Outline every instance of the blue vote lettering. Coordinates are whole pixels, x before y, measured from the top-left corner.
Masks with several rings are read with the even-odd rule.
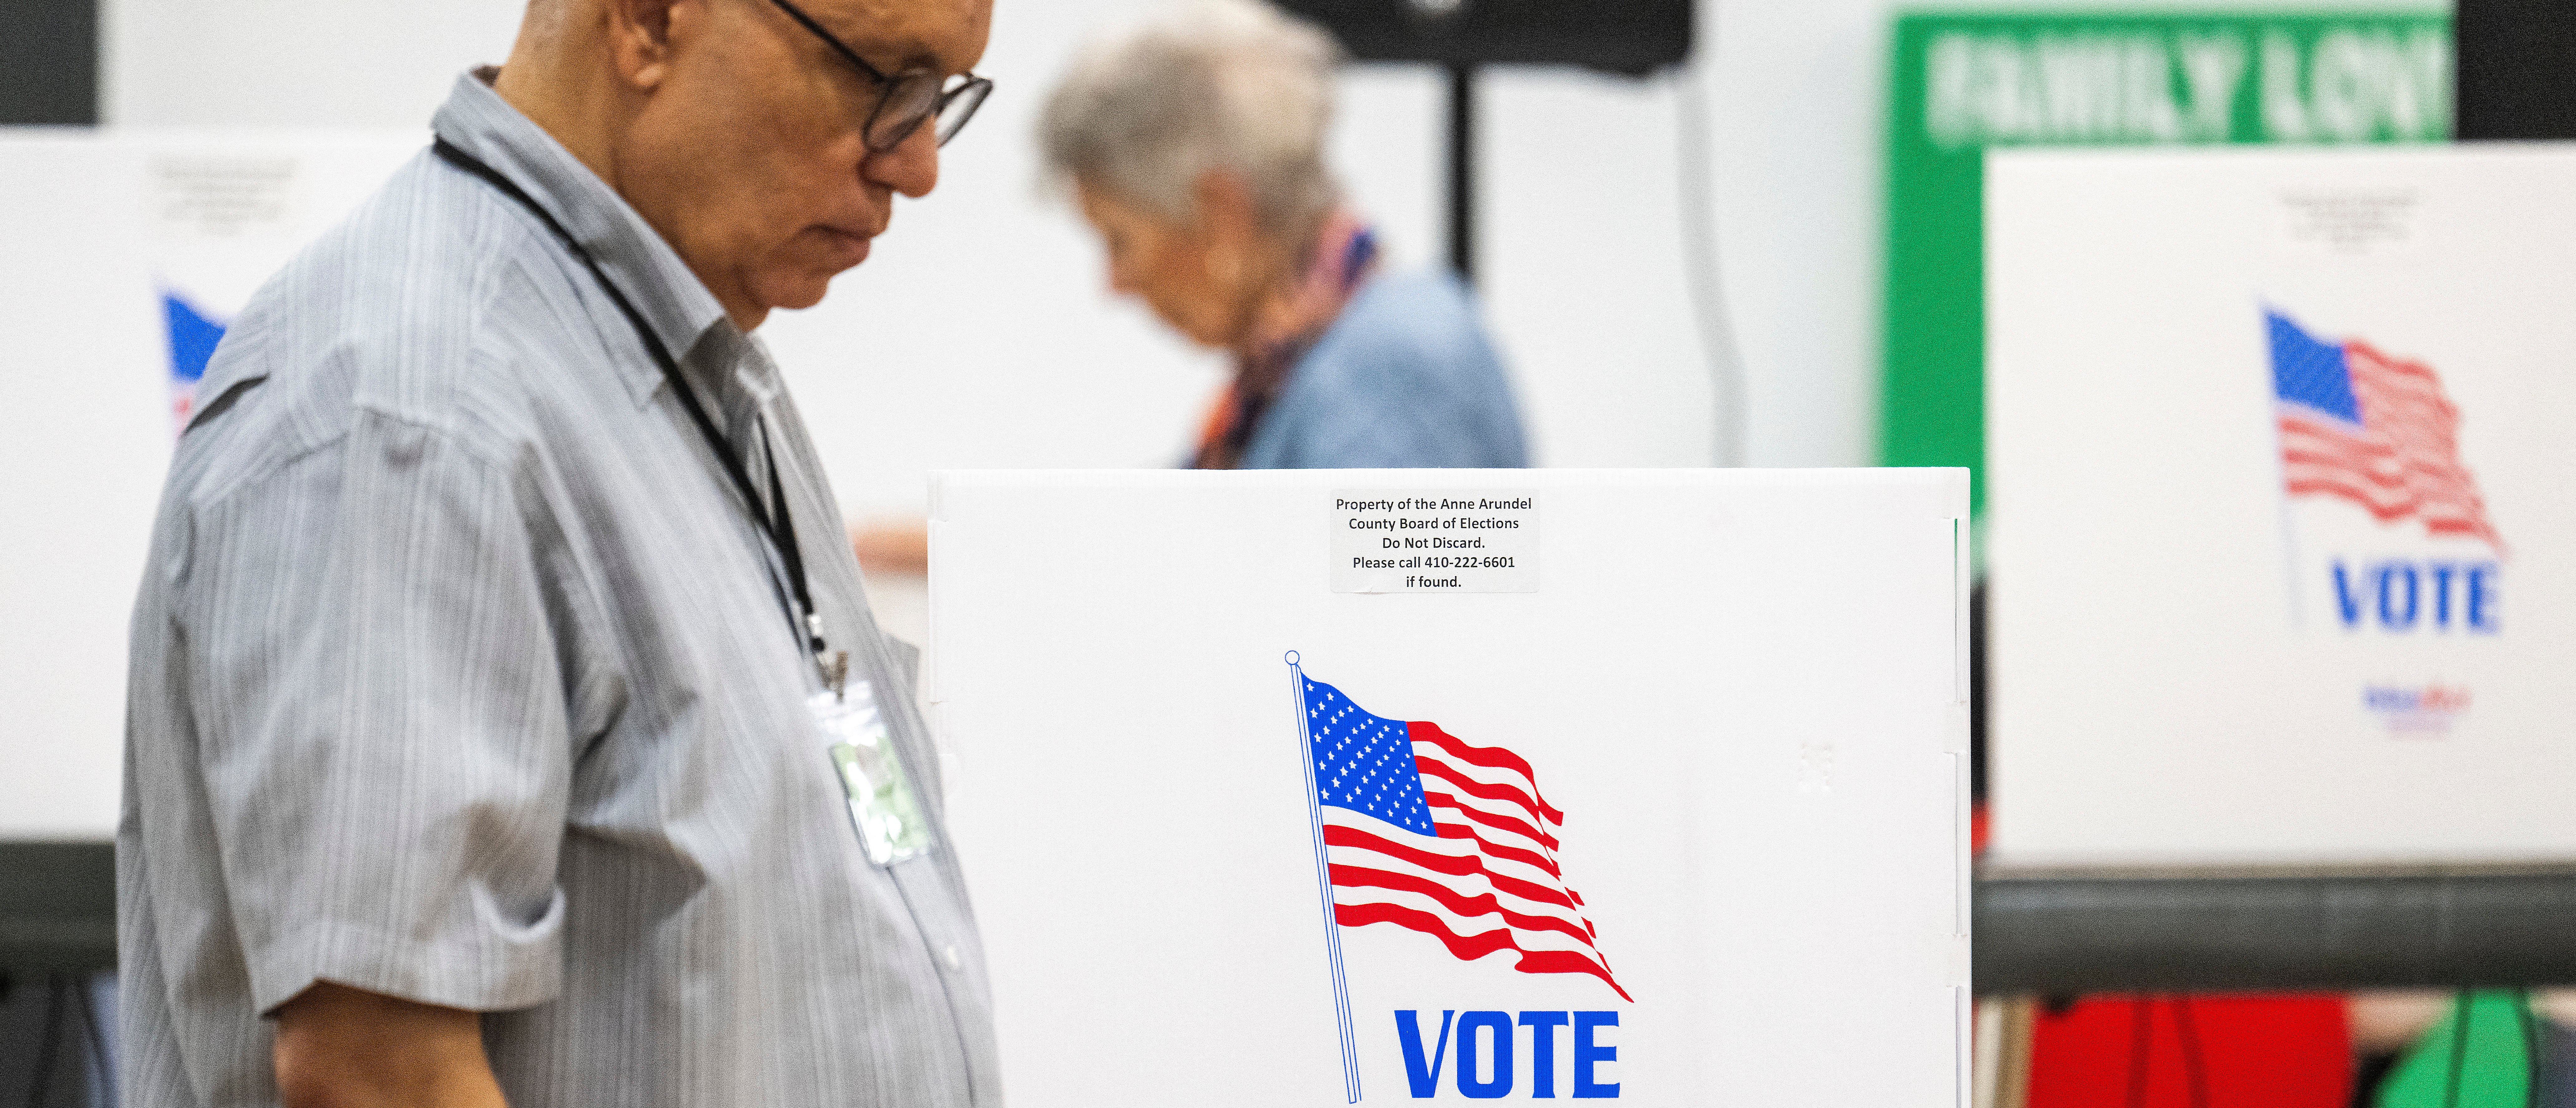
[[[2420,577],[2415,566],[2410,563],[2392,563],[2384,563],[2376,570],[2378,613],[2381,625],[2392,630],[2408,630],[2414,628],[2420,608]],[[2402,593],[2402,601],[2395,599]]]
[[[2348,629],[2358,626],[2362,616],[2362,608],[2345,563],[2339,559],[2332,564],[2332,576],[2338,611],[2342,624]]]
[[[1524,1011],[1519,1014],[1519,1024],[1531,1028],[1532,1098],[1555,1098],[1555,1028],[1568,1025],[1568,1012]]]
[[[2348,630],[2359,630],[2367,624],[2389,633],[2462,630],[2492,635],[2500,630],[2498,591],[2499,563],[2491,561],[2460,562],[2387,559],[2356,567],[2338,558],[2331,563],[2330,574],[2339,621]]]
[[[1614,1011],[1585,1011],[1573,1013],[1575,1030],[1573,1052],[1574,1098],[1617,1098],[1621,1086],[1615,1082],[1596,1081],[1596,1065],[1617,1061],[1616,1045],[1598,1044],[1595,1039],[1599,1028],[1618,1026],[1620,1013]]]
[[[1469,1011],[1458,1020],[1457,1039],[1460,1067],[1456,1072],[1456,1083],[1461,1094],[1472,1099],[1496,1099],[1508,1095],[1514,1083],[1514,1034],[1511,1014],[1499,1011]],[[1477,1033],[1480,1029],[1491,1033],[1482,1038],[1491,1046],[1492,1065],[1490,1078],[1479,1079],[1480,1060],[1485,1051]]]
[[[1453,1081],[1459,1095],[1472,1099],[1501,1099],[1514,1093],[1520,1068],[1515,1026],[1529,1029],[1528,1096],[1536,1100],[1557,1098],[1557,1029],[1572,1027],[1572,1097],[1592,1099],[1620,1097],[1621,1084],[1603,1080],[1602,1066],[1617,1062],[1617,1045],[1600,1041],[1605,1029],[1619,1026],[1618,1011],[1524,1011],[1516,1013],[1492,1010],[1443,1010],[1437,1035],[1426,1045],[1422,1015],[1419,1010],[1394,1010],[1397,1037],[1412,1098],[1431,1099],[1440,1094],[1441,1076],[1454,1034],[1458,1064]]]
[[[2494,634],[2499,630],[2494,591],[2495,578],[2499,567],[2494,563],[2480,563],[2468,567],[2466,586],[2466,623],[2471,630]]]
[[[1443,1011],[1437,1046],[1426,1063],[1416,1010],[1398,1010],[1394,1013],[1411,1095],[1415,1098],[1431,1098],[1437,1094],[1439,1074],[1445,1058],[1454,1010]]]

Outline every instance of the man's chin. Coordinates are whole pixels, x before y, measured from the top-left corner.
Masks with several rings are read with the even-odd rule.
[[[871,253],[872,239],[837,234],[820,244],[800,243],[791,260],[781,259],[784,263],[773,268],[762,282],[763,300],[773,307],[792,310],[809,308],[823,300],[834,277],[861,264]]]
[[[789,273],[778,273],[762,283],[760,299],[772,309],[799,310],[814,307],[825,298],[832,280],[842,269],[811,268]]]

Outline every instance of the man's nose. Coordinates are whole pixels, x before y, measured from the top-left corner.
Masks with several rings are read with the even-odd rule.
[[[935,189],[939,173],[939,151],[935,120],[925,120],[912,134],[891,150],[871,151],[860,167],[862,176],[873,183],[881,184],[907,197],[918,199]]]

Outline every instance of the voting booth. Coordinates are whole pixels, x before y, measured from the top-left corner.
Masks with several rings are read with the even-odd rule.
[[[1642,1104],[1965,1104],[1969,1036],[1964,471],[1401,471],[949,473],[934,481],[929,708],[947,760],[948,806],[992,968],[1007,1096],[1018,1105],[1320,1105],[1471,1099],[1613,1098]]]
[[[223,327],[274,270],[368,195],[427,140],[414,133],[270,134],[31,131],[0,136],[0,207],[8,211],[8,256],[0,280],[0,458],[20,477],[0,484],[0,655],[0,698],[9,706],[0,730],[0,840],[103,841],[115,834],[125,705],[126,631],[170,448]]]
[[[2576,863],[2567,787],[2576,769],[2576,458],[2566,445],[2575,422],[2576,148],[2532,145],[2369,152],[2014,153],[1991,158],[1988,181],[1990,560],[1995,860],[2012,866],[2363,867]]]

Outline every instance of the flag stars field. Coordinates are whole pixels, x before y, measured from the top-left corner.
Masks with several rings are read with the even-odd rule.
[[[1581,897],[1566,884],[1556,854],[1563,815],[1543,800],[1528,762],[1506,748],[1469,746],[1431,723],[1391,721],[1370,715],[1329,685],[1300,677],[1310,723],[1308,738],[1334,920],[1346,928],[1388,923],[1435,938],[1455,957],[1469,962],[1508,952],[1521,973],[1586,973],[1627,999],[1599,949]]]

